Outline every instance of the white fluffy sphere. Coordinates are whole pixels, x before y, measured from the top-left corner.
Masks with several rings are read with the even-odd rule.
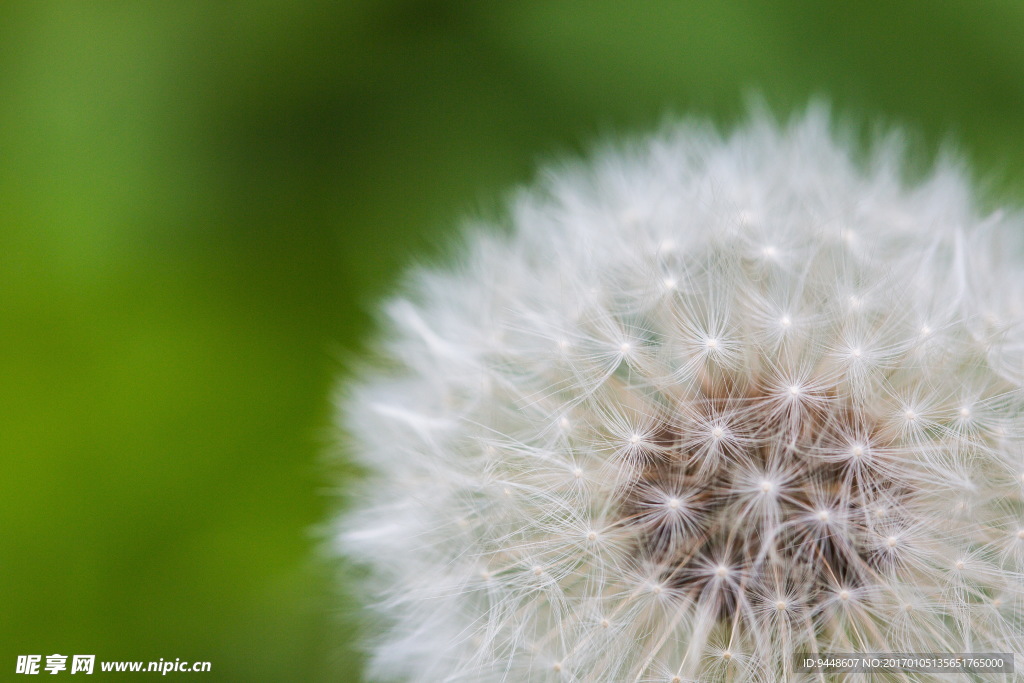
[[[476,229],[455,268],[418,271],[387,309],[389,327],[379,341],[384,362],[344,389],[339,408],[351,452],[371,473],[358,487],[359,503],[336,526],[341,551],[371,569],[367,592],[382,621],[372,643],[372,675],[390,681],[773,681],[793,678],[796,652],[1024,652],[1024,255],[1018,246],[1024,223],[1017,214],[978,215],[963,174],[944,161],[923,182],[907,183],[897,145],[884,144],[862,165],[831,135],[827,114],[813,111],[785,128],[760,115],[728,137],[693,122],[597,155],[590,163],[556,169],[511,204],[508,231]]]

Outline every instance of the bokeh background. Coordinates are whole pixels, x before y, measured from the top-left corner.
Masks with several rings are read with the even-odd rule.
[[[544,160],[583,153],[595,140],[654,127],[670,113],[706,115],[726,125],[743,117],[745,96],[758,92],[779,115],[798,110],[817,94],[857,120],[906,124],[926,158],[950,140],[973,167],[987,202],[1023,203],[1024,191],[1024,3],[1014,0],[824,3],[818,0],[507,2],[421,0],[36,2],[0,3],[0,672],[13,674],[17,654],[94,653],[101,659],[190,659],[214,663],[204,680],[359,681],[358,609],[344,571],[318,558],[316,527],[338,505],[337,486],[358,476],[330,452],[331,389],[369,343],[373,307],[412,259],[441,259],[461,217],[497,213],[510,188],[529,181]]]

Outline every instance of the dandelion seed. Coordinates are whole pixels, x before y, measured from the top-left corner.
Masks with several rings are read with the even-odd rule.
[[[555,171],[514,201],[507,231],[472,232],[458,269],[418,271],[406,296],[388,307],[389,329],[380,346],[388,362],[345,386],[339,409],[353,455],[370,473],[355,492],[360,501],[336,525],[339,549],[372,570],[367,599],[383,618],[371,639],[370,676],[395,681],[469,683],[544,680],[664,682],[789,680],[796,651],[935,652],[1022,650],[1024,626],[1017,609],[1024,601],[1024,475],[1020,449],[1024,432],[1024,219],[1007,211],[983,219],[972,205],[964,174],[945,163],[909,190],[891,148],[859,167],[832,137],[826,115],[816,110],[782,128],[761,117],[724,139],[702,126],[683,125],[582,166]]]

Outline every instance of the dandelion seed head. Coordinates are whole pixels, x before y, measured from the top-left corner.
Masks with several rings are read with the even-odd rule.
[[[344,386],[338,406],[349,450],[369,473],[335,528],[340,551],[371,569],[366,594],[381,623],[370,640],[371,675],[387,680],[469,682],[532,680],[748,682],[785,679],[797,651],[938,652],[975,651],[1022,651],[1024,623],[1009,607],[1024,602],[1024,455],[1024,260],[1018,257],[1024,221],[1010,211],[981,216],[962,172],[945,161],[916,185],[904,180],[898,151],[882,145],[860,166],[834,137],[826,114],[814,111],[781,127],[762,115],[725,137],[700,124],[685,124],[552,173],[513,200],[506,230],[471,232],[458,268],[417,270],[401,296],[388,304],[379,348],[388,361]]]

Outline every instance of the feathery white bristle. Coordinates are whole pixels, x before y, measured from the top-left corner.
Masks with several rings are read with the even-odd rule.
[[[901,181],[897,154],[884,147],[863,167],[831,135],[827,115],[815,109],[781,129],[762,115],[725,138],[700,124],[682,124],[635,145],[604,152],[588,164],[559,169],[512,203],[510,234],[477,230],[457,270],[421,270],[387,310],[391,329],[380,339],[391,367],[368,372],[345,390],[339,411],[355,455],[372,473],[359,487],[362,502],[336,526],[340,550],[373,570],[367,591],[384,624],[372,640],[372,676],[407,681],[772,681],[792,678],[795,652],[1024,652],[1024,257],[1017,244],[1024,221],[1008,212],[979,217],[962,174],[945,164],[916,186]]]

